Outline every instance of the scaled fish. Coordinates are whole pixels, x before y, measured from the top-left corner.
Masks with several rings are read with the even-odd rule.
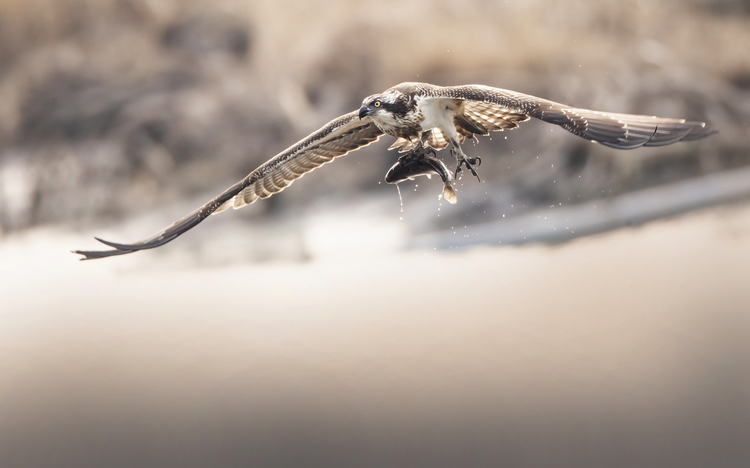
[[[417,176],[425,175],[429,178],[434,173],[440,176],[444,184],[444,188],[442,193],[442,197],[451,204],[456,204],[457,198],[453,185],[453,176],[444,163],[440,159],[426,155],[418,157],[401,157],[388,171],[385,177],[385,181],[390,184],[397,184],[406,180],[412,180]]]

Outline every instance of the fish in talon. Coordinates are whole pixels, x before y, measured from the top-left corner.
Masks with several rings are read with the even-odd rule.
[[[444,184],[442,196],[445,200],[452,204],[456,204],[457,198],[453,184],[453,177],[450,171],[440,159],[429,156],[424,156],[413,158],[403,157],[389,169],[385,177],[385,181],[390,184],[397,184],[406,180],[414,180],[415,177],[424,175],[429,178],[432,174],[436,174],[440,176]]]

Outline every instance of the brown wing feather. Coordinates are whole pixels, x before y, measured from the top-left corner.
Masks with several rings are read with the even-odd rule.
[[[293,181],[316,168],[350,152],[376,141],[383,133],[370,121],[361,121],[358,117],[358,112],[352,112],[336,119],[265,163],[211,201],[165,229],[146,239],[132,244],[119,244],[96,238],[99,242],[114,248],[114,250],[94,251],[73,251],[85,257],[81,260],[86,260],[126,254],[141,250],[150,249],[166,244],[198,224],[213,213],[224,211],[231,206],[237,208],[251,203],[260,198],[267,198],[289,186]]]
[[[489,131],[502,131],[506,129],[513,129],[518,128],[517,122],[523,122],[531,119],[527,115],[514,112],[505,107],[488,103],[472,101],[468,101],[464,106],[464,115],[466,119],[479,125]]]
[[[431,131],[429,136],[425,143],[429,147],[438,150],[444,149],[449,144],[447,139],[439,127],[434,127]]]
[[[456,117],[456,126],[459,134],[468,137],[467,133],[484,134],[471,129],[465,122],[467,121],[479,130],[483,129],[493,131],[516,128],[518,122],[522,122],[532,117],[561,126],[572,133],[584,138],[618,149],[630,149],[642,146],[660,146],[682,141],[690,141],[704,138],[716,132],[702,122],[693,122],[680,119],[661,118],[652,116],[608,113],[576,108],[533,96],[508,90],[479,85],[440,87],[424,84],[414,84],[415,88],[427,96],[445,98],[461,99],[466,101],[463,113]]]
[[[461,134],[470,137],[474,134],[483,135],[487,135],[490,133],[481,123],[480,119],[474,118],[466,111],[461,114],[456,114],[454,118],[454,124]]]
[[[398,153],[402,153],[413,150],[418,140],[413,140],[406,138],[400,137],[387,149],[389,150],[398,149]]]
[[[312,138],[315,143],[310,145],[305,139],[296,146],[301,149],[295,152],[295,148],[290,148],[288,157],[283,157],[284,153],[268,162],[269,168],[256,180],[250,183],[220,208],[221,212],[231,206],[236,209],[254,202],[258,199],[264,199],[283,190],[304,174],[331,161],[335,158],[346,154],[353,150],[369,144],[377,140],[383,134],[374,124],[362,122],[357,118],[357,113],[352,113],[345,116],[347,123],[338,131],[326,137],[324,141],[314,141],[318,136],[317,132],[307,139]]]

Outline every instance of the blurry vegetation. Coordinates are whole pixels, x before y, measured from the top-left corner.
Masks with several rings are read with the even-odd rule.
[[[482,175],[487,184],[467,184],[455,217],[474,213],[486,220],[506,212],[509,205],[532,207],[583,201],[750,164],[750,53],[750,1],[744,0],[514,1],[387,1],[378,3],[338,0],[322,4],[312,1],[182,0],[0,0],[0,227],[6,232],[44,223],[73,223],[114,219],[193,196],[211,196],[325,122],[357,107],[363,97],[403,81],[425,81],[443,85],[473,82],[514,89],[585,108],[705,120],[721,130],[721,134],[701,143],[619,152],[592,145],[544,124],[530,123],[513,132],[497,134],[466,149],[483,158]],[[313,174],[253,212],[283,211],[287,205],[302,206],[321,195],[391,190],[378,182],[395,158],[379,143]],[[420,195],[434,199],[439,190],[426,184]],[[447,213],[440,222],[452,223]]]

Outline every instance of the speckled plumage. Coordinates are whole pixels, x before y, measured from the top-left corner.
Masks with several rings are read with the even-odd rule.
[[[376,141],[384,134],[395,137],[396,141],[390,148],[410,152],[426,133],[425,145],[440,150],[451,144],[459,145],[467,138],[518,127],[518,123],[534,118],[558,125],[578,136],[618,149],[630,149],[642,146],[657,146],[703,138],[713,133],[704,123],[637,115],[607,113],[575,108],[544,99],[512,91],[480,85],[442,87],[424,83],[403,83],[363,100],[363,106],[373,113],[364,118],[355,111],[341,116],[274,157],[206,204],[162,231],[142,241],[132,244],[119,244],[97,239],[115,250],[97,251],[74,251],[84,256],[84,260],[120,255],[160,246],[172,240],[201,222],[211,214],[223,211],[231,207],[238,208],[270,196],[283,190],[304,174],[343,155]],[[379,108],[370,107],[375,101],[380,101]]]

